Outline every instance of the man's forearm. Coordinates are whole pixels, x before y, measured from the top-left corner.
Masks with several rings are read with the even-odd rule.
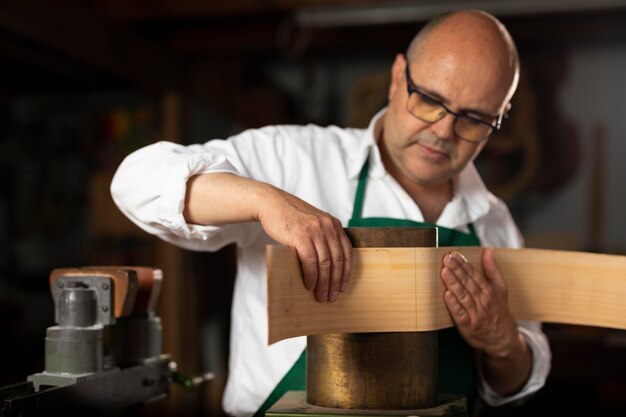
[[[185,200],[184,217],[188,223],[206,225],[220,225],[252,221],[258,221],[259,207],[262,199],[270,193],[273,187],[267,184],[228,173],[211,173],[191,177],[187,182],[187,188]]]
[[[518,331],[518,337],[507,354],[499,357],[483,354],[483,359],[482,364],[484,377],[491,388],[500,395],[505,396],[509,396],[514,394],[521,390],[528,380],[531,373],[533,364],[532,351],[523,336]]]

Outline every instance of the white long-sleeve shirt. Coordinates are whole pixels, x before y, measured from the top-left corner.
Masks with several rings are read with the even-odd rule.
[[[387,217],[424,221],[418,206],[396,181],[385,171],[376,144],[374,128],[378,119],[384,115],[384,109],[372,121],[367,129],[346,129],[333,126],[271,126],[255,130],[249,130],[225,140],[213,140],[201,145],[184,146],[168,142],[159,142],[134,152],[123,161],[114,178],[111,187],[113,199],[119,208],[142,229],[178,246],[196,251],[213,251],[233,242],[237,243],[237,274],[233,296],[229,372],[223,403],[225,412],[238,416],[249,416],[257,410],[296,361],[306,345],[306,338],[302,337],[285,340],[268,346],[267,295],[264,249],[266,245],[274,243],[264,232],[259,223],[239,223],[219,227],[187,224],[183,215],[187,179],[199,173],[227,172],[272,184],[337,217],[345,227],[351,217],[359,173],[366,159],[370,156],[370,166],[362,217]],[[505,204],[486,189],[474,166],[471,162],[456,179],[453,199],[446,206],[437,222],[440,226],[467,231],[467,224],[472,222],[482,245],[498,247],[522,247],[523,240]],[[524,398],[542,387],[550,370],[551,352],[539,322],[521,322],[517,324],[533,352],[533,366],[530,378],[521,391],[511,397],[501,397],[490,388],[481,376],[478,391],[489,405],[499,405]]]

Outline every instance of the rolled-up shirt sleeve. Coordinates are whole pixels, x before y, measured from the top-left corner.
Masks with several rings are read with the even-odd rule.
[[[240,240],[244,240],[259,229],[258,225],[250,223],[216,226],[187,224],[183,214],[187,180],[194,175],[223,172],[246,176],[246,171],[237,156],[234,147],[225,141],[216,139],[212,144],[185,146],[169,142],[158,142],[138,150],[128,156],[117,169],[111,184],[111,193],[114,202],[123,213],[143,230],[173,244],[192,250],[216,250],[225,245]]]

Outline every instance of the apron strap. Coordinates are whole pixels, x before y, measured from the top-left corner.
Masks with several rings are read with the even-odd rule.
[[[252,417],[263,417],[266,411],[278,401],[288,391],[294,390],[301,391],[306,389],[306,348],[305,348],[296,362],[279,383],[262,405]]]
[[[352,217],[351,221],[362,217],[362,212],[364,200],[366,186],[368,173],[369,169],[369,156],[365,162],[365,163],[360,172],[359,177],[359,181],[357,187],[354,203]]]

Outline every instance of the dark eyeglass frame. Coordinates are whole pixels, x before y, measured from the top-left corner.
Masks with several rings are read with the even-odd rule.
[[[497,119],[493,124],[477,118],[468,115],[461,112],[455,112],[450,109],[444,104],[442,102],[419,90],[413,81],[410,72],[409,64],[407,59],[405,71],[407,84],[408,100],[413,93],[417,94],[428,101],[440,106],[449,114],[454,115],[453,129],[456,135],[460,138],[467,141],[475,143],[479,143],[487,140],[494,130],[499,130],[503,119],[507,116],[505,111],[499,114]],[[456,123],[459,118],[466,118],[489,126],[491,129],[484,139],[467,139],[456,133]],[[420,120],[427,123],[434,123],[442,119],[444,116],[437,120],[432,122],[422,119],[407,109],[410,114]]]

